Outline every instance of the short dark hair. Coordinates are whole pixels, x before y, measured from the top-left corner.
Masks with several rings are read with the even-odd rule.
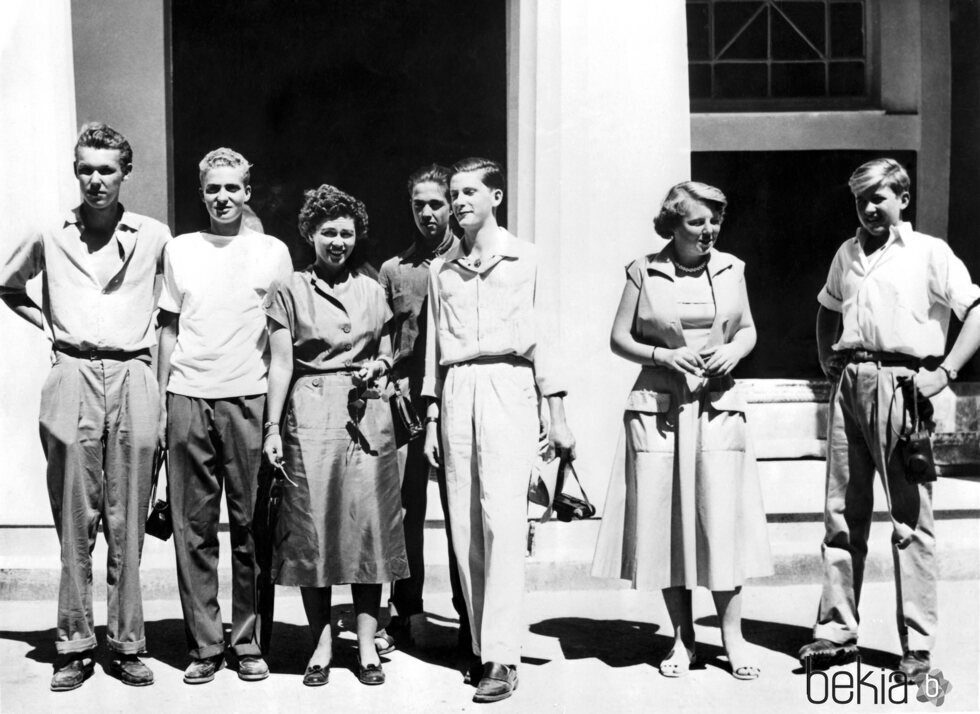
[[[122,134],[103,122],[90,122],[83,125],[78,136],[75,147],[76,161],[79,148],[114,149],[120,151],[120,161],[126,173],[126,167],[131,167],[133,160],[133,153],[130,143]]]
[[[317,188],[304,191],[305,200],[298,216],[298,229],[303,238],[310,242],[317,228],[328,220],[347,217],[354,221],[356,237],[354,249],[348,261],[351,268],[359,267],[367,262],[366,246],[369,236],[368,227],[369,223],[365,205],[359,200],[332,185],[323,184]]]
[[[664,238],[672,238],[674,231],[690,210],[692,202],[699,202],[718,212],[723,218],[727,205],[727,199],[720,189],[701,182],[687,181],[675,185],[668,192],[662,203],[660,211],[654,220],[654,226],[657,233]]]
[[[476,157],[470,157],[457,162],[451,167],[450,179],[455,175],[461,173],[480,172],[482,181],[489,189],[505,190],[506,182],[503,167],[498,162],[488,159]]]
[[[419,168],[410,175],[407,182],[407,189],[410,196],[417,185],[421,183],[430,182],[444,187],[448,196],[448,188],[450,176],[450,169],[442,165],[433,163],[433,164]]]

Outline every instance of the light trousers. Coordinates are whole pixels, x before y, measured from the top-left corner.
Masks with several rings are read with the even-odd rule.
[[[873,481],[876,470],[882,475],[890,498],[890,515],[893,526],[892,548],[897,594],[897,622],[903,649],[932,650],[937,626],[936,563],[931,484],[908,483],[901,454],[895,445],[902,422],[904,400],[896,379],[913,374],[908,368],[883,366],[868,362],[848,365],[832,395],[830,406],[825,512],[825,536],[822,548],[824,574],[822,594],[813,636],[844,644],[858,641],[858,610],[873,511]],[[899,549],[894,533],[911,534],[909,546]]]
[[[61,574],[59,590],[56,650],[60,653],[82,652],[96,647],[92,609],[92,553],[101,520],[108,548],[107,569],[107,639],[111,650],[132,655],[145,649],[145,638],[139,568],[147,512],[160,396],[154,375],[145,360],[82,359],[59,353],[42,391],[40,414],[40,435],[47,462],[47,483],[52,512],[61,547]]]
[[[522,611],[525,578],[524,563],[527,527],[527,490],[531,467],[536,457],[539,426],[538,399],[531,366],[524,362],[504,360],[458,364],[450,367],[443,386],[441,418],[450,524],[462,590],[470,621],[474,652],[484,662],[518,665],[525,630]]]

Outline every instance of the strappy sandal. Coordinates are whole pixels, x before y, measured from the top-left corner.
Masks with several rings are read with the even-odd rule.
[[[761,671],[759,667],[755,665],[741,665],[736,667],[732,664],[732,676],[737,679],[745,681],[758,679],[760,675]]]
[[[688,651],[689,659],[686,661],[671,661],[675,654],[675,650],[673,648],[666,656],[659,666],[659,670],[661,675],[668,678],[679,678],[687,675],[691,667],[697,665],[696,653]]]

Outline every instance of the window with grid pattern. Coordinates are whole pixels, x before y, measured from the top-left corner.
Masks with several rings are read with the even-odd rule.
[[[690,96],[695,110],[769,106],[777,107],[869,104],[872,98],[867,5],[865,0],[687,0],[687,20]]]

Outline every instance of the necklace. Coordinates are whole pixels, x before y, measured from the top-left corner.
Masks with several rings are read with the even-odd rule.
[[[705,268],[708,262],[707,259],[702,262],[696,266],[689,268],[682,265],[674,259],[671,259],[674,264],[675,268],[683,273],[692,274],[699,272]]]

